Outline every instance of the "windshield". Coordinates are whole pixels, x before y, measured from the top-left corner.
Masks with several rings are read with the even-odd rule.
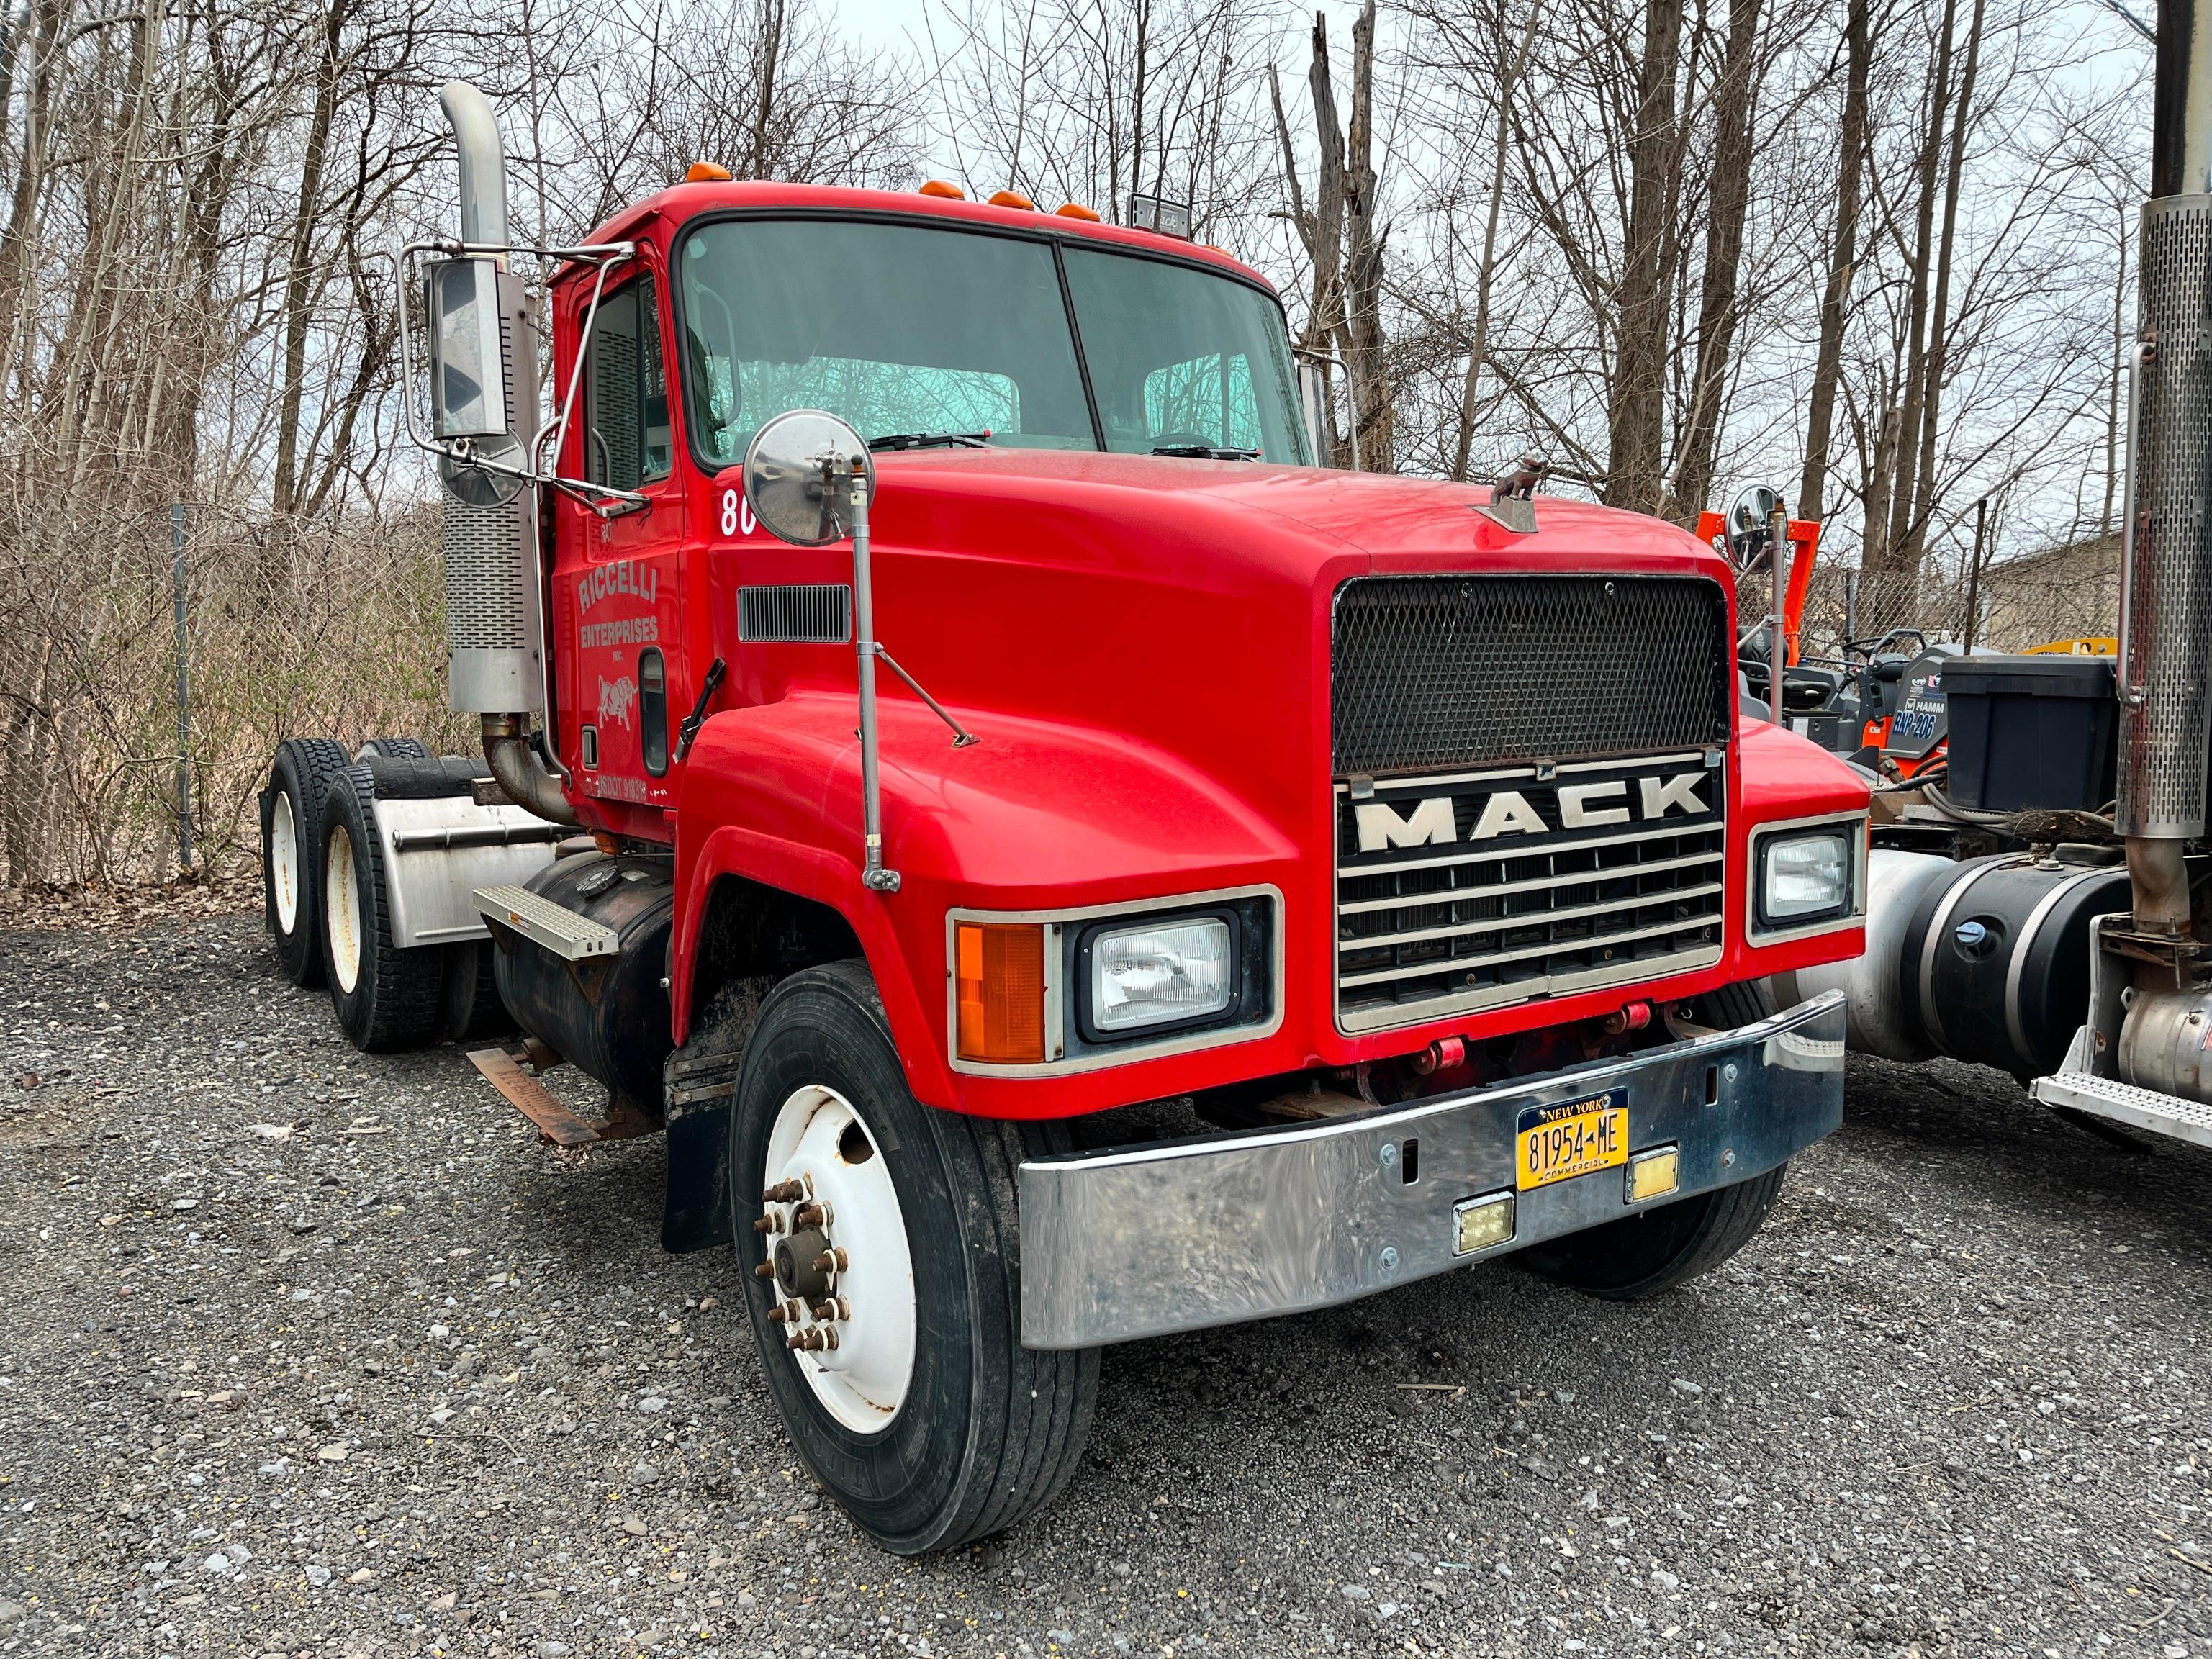
[[[715,468],[739,462],[758,426],[781,410],[810,406],[838,414],[870,441],[902,434],[988,434],[993,445],[1097,450],[1103,426],[1106,448],[1126,451],[1251,450],[1272,460],[1306,460],[1280,312],[1247,284],[1161,261],[1068,247],[1066,272],[1099,407],[1095,425],[1052,242],[887,222],[747,219],[705,223],[686,238],[681,258],[687,411],[700,459]]]
[[[1063,257],[1108,448],[1138,453],[1177,447],[1244,449],[1271,461],[1303,462],[1307,459],[1286,337],[1279,310],[1266,297],[1245,284],[1176,264],[1069,246]]]

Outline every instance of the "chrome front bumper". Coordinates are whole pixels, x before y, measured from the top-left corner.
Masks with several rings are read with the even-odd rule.
[[[1023,1344],[1034,1349],[1069,1349],[1243,1322],[1335,1304],[1759,1175],[1838,1127],[1842,1115],[1845,998],[1832,989],[1755,1024],[1531,1079],[1320,1122],[1188,1139],[1024,1163],[1019,1172]],[[1630,1153],[1670,1144],[1680,1148],[1680,1188],[1662,1198],[1632,1206],[1624,1169],[1607,1168],[1517,1194],[1514,1236],[1486,1249],[1459,1253],[1455,1211],[1465,1200],[1516,1189],[1516,1123],[1523,1109],[1574,1101],[1612,1088],[1627,1091]],[[1402,1146],[1418,1140],[1418,1178],[1404,1182]]]

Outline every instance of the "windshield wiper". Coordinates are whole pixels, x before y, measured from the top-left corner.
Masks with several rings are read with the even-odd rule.
[[[1260,449],[1200,444],[1165,444],[1153,446],[1150,453],[1156,456],[1223,460],[1258,461],[1261,456]]]
[[[867,447],[871,452],[907,450],[940,447],[987,447],[991,434],[988,430],[975,433],[940,432],[882,434],[867,440]]]

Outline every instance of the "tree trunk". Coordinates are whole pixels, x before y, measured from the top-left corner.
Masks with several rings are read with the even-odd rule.
[[[1936,505],[1938,446],[1942,398],[1948,374],[1948,306],[1966,140],[1971,125],[1985,0],[1974,0],[1960,82],[1954,104],[1942,228],[1934,290],[1924,380],[1917,486],[1899,562],[1910,573],[1917,592],[1917,576],[1924,554],[1927,529]]]
[[[1698,326],[1698,351],[1686,431],[1680,444],[1674,488],[1673,518],[1692,526],[1711,490],[1725,386],[1738,318],[1738,293],[1753,155],[1753,62],[1757,46],[1759,0],[1730,0],[1729,33],[1722,74],[1716,93],[1717,129]]]
[[[2121,392],[2127,346],[2124,305],[2127,282],[2132,215],[2124,210],[2117,242],[2118,270],[2113,289],[2112,337],[2113,356],[2108,369],[2106,471],[2100,534],[2108,537],[2113,533],[2115,499],[2119,481],[2122,407]]]
[[[271,498],[272,512],[281,517],[294,510],[297,498],[299,428],[305,392],[306,359],[313,300],[320,285],[313,270],[314,234],[319,220],[323,177],[337,96],[343,38],[351,0],[333,0],[325,17],[316,67],[314,100],[301,161],[301,177],[294,217],[283,298],[284,349]]]
[[[1869,500],[1869,518],[1886,514],[1887,529],[1878,545],[1869,538],[1867,557],[1871,618],[1886,627],[1907,617],[1917,604],[1918,573],[1908,536],[1917,494],[1928,355],[1928,313],[1935,256],[1935,216],[1949,101],[1956,0],[1945,0],[1937,55],[1929,88],[1927,123],[1916,163],[1917,200],[1915,233],[1910,259],[1908,348],[1901,380],[1903,400],[1898,420],[1894,477],[1889,501]]]
[[[1646,0],[1636,124],[1629,145],[1631,203],[1626,251],[1616,302],[1616,354],[1608,395],[1609,462],[1603,496],[1607,504],[1647,513],[1658,512],[1662,485],[1662,465],[1672,265],[1668,223],[1677,165],[1675,96],[1684,0]]]
[[[1841,378],[1842,349],[1855,274],[1869,122],[1869,96],[1873,47],[1869,0],[1850,0],[1845,28],[1846,88],[1842,125],[1838,204],[1831,262],[1822,306],[1816,360],[1808,399],[1806,450],[1798,507],[1798,517],[1818,522],[1826,514],[1825,493],[1835,402]]]
[[[1360,465],[1364,471],[1386,472],[1395,471],[1394,398],[1381,316],[1384,249],[1388,231],[1376,227],[1380,184],[1372,161],[1372,85],[1376,0],[1367,0],[1353,27],[1354,59],[1352,118],[1348,135],[1348,163],[1345,173],[1348,243],[1345,274],[1344,356],[1355,390]]]
[[[1498,104],[1493,165],[1489,187],[1484,237],[1476,276],[1476,306],[1456,428],[1451,476],[1455,482],[1467,482],[1477,410],[1480,377],[1486,357],[1498,237],[1504,194],[1510,126],[1510,105],[1515,88],[1532,55],[1541,9],[1532,5],[1518,50],[1499,79],[1497,92]]]

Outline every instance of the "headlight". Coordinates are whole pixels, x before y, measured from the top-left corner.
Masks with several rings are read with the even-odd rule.
[[[1212,916],[1102,930],[1084,941],[1088,961],[1089,1023],[1103,1035],[1203,1019],[1226,1012],[1231,1005],[1236,991],[1232,930],[1227,920]]]
[[[1760,844],[1759,908],[1760,923],[1770,926],[1802,924],[1841,915],[1850,908],[1853,862],[1852,827],[1836,826],[1808,832],[1767,838]]]

